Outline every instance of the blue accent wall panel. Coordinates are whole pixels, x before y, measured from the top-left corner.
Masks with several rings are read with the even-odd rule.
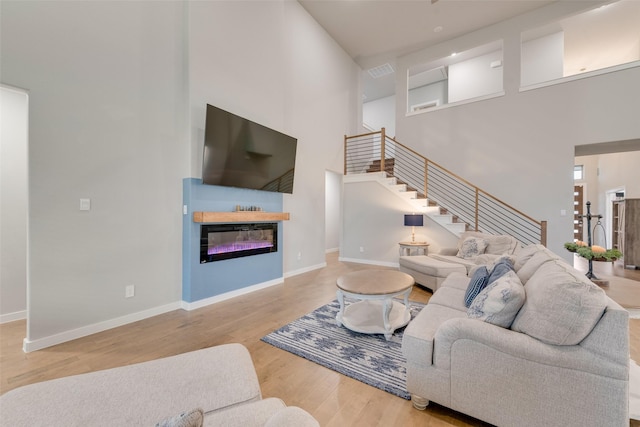
[[[193,302],[283,277],[283,229],[282,222],[278,222],[278,252],[270,253],[200,264],[200,223],[193,223],[193,211],[232,212],[236,206],[257,206],[268,212],[283,212],[283,195],[278,193],[227,187],[204,185],[200,179],[186,177],[183,181],[183,202],[187,209],[187,214],[183,216],[183,273],[182,300],[188,302]]]

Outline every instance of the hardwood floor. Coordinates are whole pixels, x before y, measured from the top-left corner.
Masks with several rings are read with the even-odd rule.
[[[264,396],[280,397],[288,404],[302,407],[314,415],[325,426],[486,426],[486,424],[433,403],[423,412],[413,409],[410,402],[344,376],[260,341],[264,335],[334,299],[336,278],[344,272],[381,267],[339,262],[335,253],[327,256],[327,267],[287,279],[283,284],[189,312],[178,310],[49,348],[26,354],[22,352],[22,341],[25,335],[25,320],[0,325],[0,394],[23,385],[60,377],[130,364],[177,354],[224,343],[239,342],[247,346],[252,355]],[[640,320],[630,320],[631,357],[640,362]],[[420,302],[427,302],[432,293],[422,288],[415,286],[410,299]],[[640,422],[634,422],[630,426],[640,427]]]
[[[640,270],[625,269],[621,260],[614,263],[608,262],[592,262],[593,266],[592,271],[598,279],[603,279],[609,282],[609,286],[603,286],[603,290],[614,300],[627,309],[640,309]],[[574,254],[574,268],[586,273],[588,270],[588,260]]]

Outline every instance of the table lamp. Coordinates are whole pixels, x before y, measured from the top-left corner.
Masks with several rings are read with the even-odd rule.
[[[412,228],[412,242],[415,242],[415,226],[423,226],[423,215],[421,214],[405,214],[404,217],[404,225],[407,226],[411,226]]]

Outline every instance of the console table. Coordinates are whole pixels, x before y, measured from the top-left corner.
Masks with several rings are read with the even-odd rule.
[[[400,246],[399,251],[399,256],[423,255],[428,255],[428,250],[429,244],[426,242],[400,242],[399,245]]]

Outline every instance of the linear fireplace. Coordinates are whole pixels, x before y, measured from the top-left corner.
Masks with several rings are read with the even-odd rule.
[[[235,223],[231,224],[201,224],[200,263],[204,263],[273,252],[277,252],[277,223]]]

